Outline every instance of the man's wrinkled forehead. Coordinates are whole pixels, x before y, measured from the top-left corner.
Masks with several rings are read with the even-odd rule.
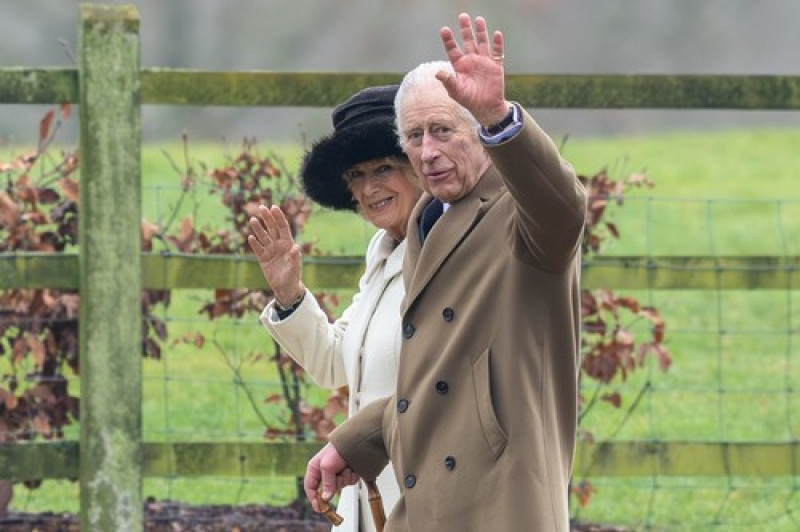
[[[416,87],[408,93],[399,112],[401,120],[406,129],[420,127],[432,122],[438,122],[444,120],[458,121],[460,114],[458,105],[449,95],[437,80],[436,84]]]

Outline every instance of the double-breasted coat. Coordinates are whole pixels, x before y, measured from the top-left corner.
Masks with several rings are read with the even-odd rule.
[[[307,292],[300,306],[284,320],[279,320],[272,301],[262,312],[260,320],[289,355],[300,364],[318,385],[333,389],[349,385],[349,415],[354,415],[361,407],[377,399],[389,396],[395,389],[398,356],[401,344],[401,330],[400,307],[404,293],[401,271],[406,241],[397,244],[384,230],[378,230],[367,247],[365,271],[359,281],[358,291],[339,319],[331,324],[311,293]],[[345,520],[341,525],[332,529],[338,532],[358,532],[359,510],[364,524],[363,532],[375,532],[374,523],[369,507],[366,490],[361,484],[342,490],[337,509]],[[386,514],[390,512],[398,498],[400,491],[390,464],[378,477],[378,486],[381,492]]]
[[[421,245],[417,229],[419,216],[430,195],[423,196],[411,216],[403,274],[407,291],[402,310],[403,336],[396,393],[390,398],[371,404],[330,434],[334,447],[355,471],[366,478],[376,475],[390,457],[402,488],[401,498],[388,520],[386,531],[437,532],[569,532],[568,493],[576,433],[579,360],[580,299],[579,291],[580,247],[585,215],[585,191],[570,165],[562,159],[553,143],[526,112],[522,113],[523,128],[511,139],[486,148],[493,163],[469,194],[451,205]]]

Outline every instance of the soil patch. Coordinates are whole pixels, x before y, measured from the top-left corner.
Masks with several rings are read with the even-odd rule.
[[[195,506],[166,501],[148,501],[145,506],[145,532],[329,532],[331,526],[322,516],[312,513],[307,516],[303,510],[293,506],[283,507],[273,507],[265,505],[245,505],[241,506],[219,505],[209,505]],[[4,517],[0,518],[0,529],[4,532],[79,532],[79,519],[76,515],[47,513],[31,514],[10,512]],[[622,528],[593,524],[573,524],[571,532],[630,532]]]

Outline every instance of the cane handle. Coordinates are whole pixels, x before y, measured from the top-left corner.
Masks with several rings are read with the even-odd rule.
[[[319,496],[318,495],[317,499],[320,510],[319,514],[320,513],[324,515],[334,526],[340,525],[344,520],[333,508],[329,501],[326,500]]]

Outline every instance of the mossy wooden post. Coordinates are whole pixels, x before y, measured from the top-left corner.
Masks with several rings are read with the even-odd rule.
[[[80,88],[80,298],[81,438],[80,449],[81,529],[90,532],[135,532],[143,529],[141,413],[141,311],[140,307],[141,273],[140,221],[141,217],[140,167],[140,49],[138,12],[131,6],[81,5],[79,84]]]

